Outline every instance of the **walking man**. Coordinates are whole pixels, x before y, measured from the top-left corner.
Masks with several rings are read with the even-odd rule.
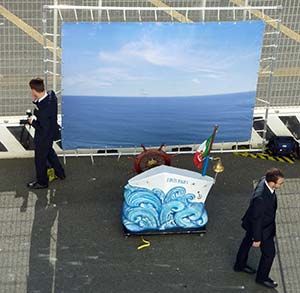
[[[59,138],[59,127],[57,123],[57,97],[53,91],[46,92],[43,79],[38,78],[30,80],[29,84],[32,94],[32,99],[35,106],[34,115],[28,118],[28,123],[32,125],[35,129],[34,141],[35,147],[35,158],[36,180],[27,184],[28,187],[34,189],[48,188],[47,162],[54,168],[56,176],[61,179],[65,179],[65,172],[53,148],[53,142]]]
[[[265,176],[261,178],[254,191],[248,208],[242,220],[242,227],[246,230],[246,234],[240,246],[236,259],[234,270],[238,272],[245,272],[251,274],[256,274],[256,282],[268,288],[275,288],[278,284],[269,277],[270,270],[275,256],[275,246],[274,239],[276,232],[276,225],[275,220],[277,205],[277,200],[275,190],[283,184],[284,180],[284,174],[278,169],[274,168],[266,172]],[[254,269],[247,265],[248,254],[251,247],[259,247],[261,251],[261,256],[257,272]]]

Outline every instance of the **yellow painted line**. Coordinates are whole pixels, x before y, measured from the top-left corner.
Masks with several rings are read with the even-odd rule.
[[[265,160],[269,159],[263,154],[257,154],[257,157],[261,159]]]
[[[267,155],[268,159],[269,160],[273,161],[277,161],[275,158],[270,155]]]
[[[284,164],[285,160],[278,156],[273,157],[278,161],[281,162],[283,162]]]
[[[256,154],[251,153],[247,152],[234,152],[233,154],[240,156],[247,157],[257,158]]]
[[[43,36],[43,35],[31,26],[26,23],[21,19],[12,13],[4,7],[5,6],[0,5],[0,15],[1,15],[14,24],[20,29],[25,32],[25,33],[36,41],[43,46],[44,45]],[[46,40],[46,45],[48,49],[52,52],[54,51],[54,46],[53,42],[47,39]],[[61,58],[62,52],[61,48],[57,47],[57,56]]]
[[[248,157],[249,155],[249,153],[245,152],[235,152],[232,154],[241,156],[245,157]]]
[[[269,17],[269,16],[262,13],[261,11],[257,10],[250,10],[250,13],[263,20],[266,21],[267,24],[275,28],[277,28],[277,22],[275,22],[273,18]],[[280,26],[280,31],[287,36],[292,39],[298,42],[300,42],[300,34],[294,31],[281,23]],[[231,0],[229,1],[239,6],[246,6],[246,4],[244,0]]]
[[[284,156],[282,158],[289,163],[294,164],[294,161],[288,157]]]
[[[151,245],[150,241],[144,239],[142,235],[141,237],[141,241],[144,243],[140,245],[137,247],[137,250],[139,250],[149,247]]]
[[[176,19],[180,22],[187,23],[192,23],[194,22],[177,11],[166,10],[165,12],[171,16],[175,19]],[[150,3],[157,7],[163,7],[168,8],[171,6],[169,6],[163,2],[159,0],[149,0]]]
[[[294,164],[297,160],[296,159],[285,156],[279,157],[281,156],[273,156],[269,154],[265,153],[256,153],[256,154],[245,152],[235,152],[232,154],[246,157],[250,157],[254,159],[258,158],[264,160],[268,160],[277,162],[278,161],[283,163],[287,163]],[[299,161],[300,163],[300,160]]]

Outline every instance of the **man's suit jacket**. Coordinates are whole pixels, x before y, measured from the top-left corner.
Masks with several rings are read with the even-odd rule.
[[[59,126],[57,123],[57,97],[53,91],[49,91],[47,96],[40,102],[35,103],[34,115],[38,118],[35,120],[33,120],[32,125],[35,129],[34,143],[38,147],[47,147],[52,146],[53,141],[59,139]]]
[[[251,233],[254,241],[263,241],[270,238],[275,236],[276,232],[276,225],[275,221],[277,205],[277,200],[275,192],[271,193],[265,182],[265,176],[259,182],[256,187],[254,191],[253,196],[250,202],[250,205],[242,219],[242,227],[246,230]]]

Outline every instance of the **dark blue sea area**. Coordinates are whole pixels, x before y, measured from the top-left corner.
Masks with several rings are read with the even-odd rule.
[[[216,137],[216,142],[227,142],[246,141],[250,139],[256,91],[236,93],[217,95],[177,97],[120,97],[88,96],[72,96],[64,95],[62,99],[63,115],[63,128],[62,143],[64,149],[91,148],[110,148],[139,146],[143,144],[147,146],[156,146],[162,143],[169,145],[198,144],[207,138],[212,132],[215,124],[219,125],[219,130]]]

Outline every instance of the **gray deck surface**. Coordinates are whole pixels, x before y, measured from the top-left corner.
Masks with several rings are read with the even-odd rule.
[[[51,182],[48,190],[29,192],[25,184],[34,178],[33,159],[0,160],[0,292],[170,292],[271,292],[254,282],[255,276],[234,272],[232,268],[237,250],[244,233],[240,225],[240,219],[247,207],[254,182],[270,167],[280,167],[286,175],[286,183],[278,193],[278,235],[277,240],[278,252],[271,276],[281,284],[276,292],[300,292],[300,163],[289,164],[242,157],[231,154],[222,155],[225,172],[219,175],[206,201],[209,219],[206,235],[162,235],[144,237],[152,243],[148,248],[136,250],[141,241],[139,236],[124,237],[120,218],[123,194],[123,187],[132,176],[133,162],[126,157],[95,158],[95,165],[87,158],[68,158],[66,168],[67,180]],[[172,166],[193,170],[192,156],[182,155],[172,159]],[[258,262],[259,250],[252,249],[249,264],[255,267]],[[207,173],[213,176],[211,164]]]

